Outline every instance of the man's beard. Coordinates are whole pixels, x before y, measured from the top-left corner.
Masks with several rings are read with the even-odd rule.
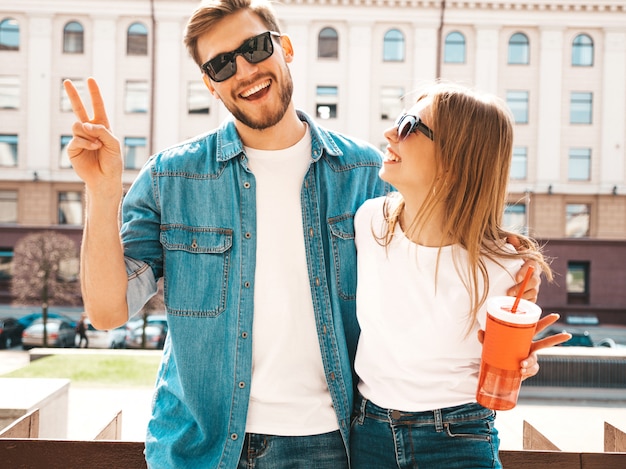
[[[236,106],[226,106],[233,116],[237,120],[248,127],[255,130],[263,130],[271,127],[280,122],[289,106],[292,98],[293,90],[293,81],[289,70],[286,66],[283,71],[285,71],[283,85],[279,87],[280,107],[273,112],[265,114],[258,119],[254,119],[246,114]],[[273,84],[279,84],[278,80],[274,79],[272,81]]]

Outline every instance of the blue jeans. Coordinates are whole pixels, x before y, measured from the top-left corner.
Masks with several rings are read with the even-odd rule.
[[[339,430],[332,432],[318,435],[306,436],[279,436],[256,434],[246,434],[243,449],[237,469],[347,469],[348,465],[346,449]]]
[[[495,412],[476,403],[422,412],[403,412],[379,407],[358,395],[355,404],[355,413],[351,429],[351,460],[353,469],[424,469],[456,469],[501,468],[498,452],[499,442],[498,433],[494,426]]]

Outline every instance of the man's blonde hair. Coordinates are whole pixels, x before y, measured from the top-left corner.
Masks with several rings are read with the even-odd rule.
[[[268,29],[272,31],[280,32],[278,20],[270,2],[266,0],[207,0],[202,2],[192,15],[187,24],[184,36],[184,43],[190,55],[200,67],[205,60],[198,55],[197,42],[200,36],[206,33],[217,23],[221,20],[233,14],[243,10],[249,10],[257,15]]]

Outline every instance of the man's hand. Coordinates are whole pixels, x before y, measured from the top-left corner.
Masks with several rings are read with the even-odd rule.
[[[93,118],[89,117],[82,101],[76,89],[70,80],[65,80],[63,84],[72,106],[73,111],[78,120],[72,125],[73,138],[70,142],[67,149],[71,164],[78,175],[86,184],[91,191],[107,196],[121,197],[122,186],[121,179],[123,164],[119,141],[111,132],[106,112],[100,91],[96,82],[93,78],[88,78],[87,83],[94,112]]]

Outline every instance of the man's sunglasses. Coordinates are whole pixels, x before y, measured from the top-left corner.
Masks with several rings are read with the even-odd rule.
[[[432,130],[422,122],[420,117],[408,114],[403,114],[396,119],[395,126],[397,127],[398,139],[401,140],[405,140],[412,132],[419,131],[431,140],[434,140],[434,134]]]
[[[238,48],[232,51],[219,54],[205,63],[201,65],[201,69],[215,82],[221,82],[226,80],[233,76],[237,70],[236,60],[237,56],[241,56],[251,64],[255,64],[263,61],[267,59],[273,54],[274,48],[271,36],[280,37],[280,33],[273,31],[267,31],[263,33],[248,39]]]

